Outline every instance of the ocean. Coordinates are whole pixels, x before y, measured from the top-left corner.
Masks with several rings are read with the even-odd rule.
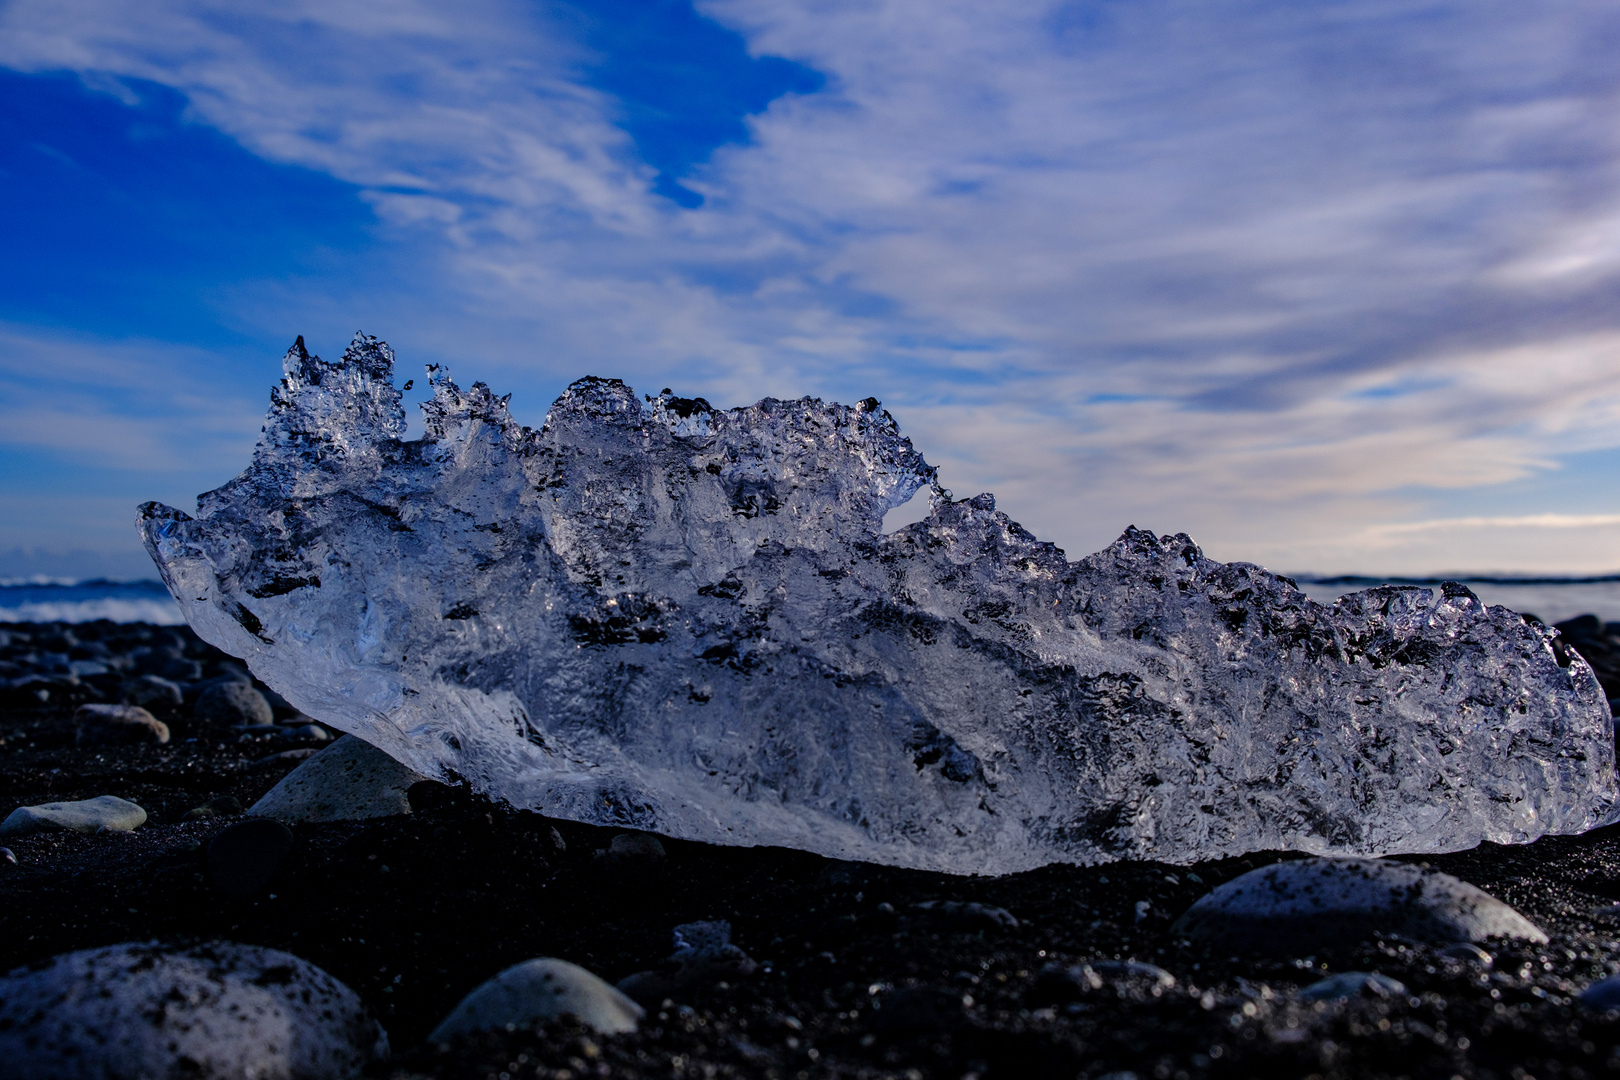
[[[0,622],[86,622],[100,620],[176,625],[185,621],[160,580],[116,582],[99,579],[82,581],[42,578],[0,579]],[[1459,579],[1488,604],[1499,604],[1553,623],[1588,613],[1605,620],[1620,620],[1620,575],[1590,578],[1529,578],[1499,577]],[[1387,583],[1437,588],[1442,578],[1386,578],[1355,576],[1308,576],[1295,578],[1303,592],[1319,602],[1330,603],[1345,593]]]

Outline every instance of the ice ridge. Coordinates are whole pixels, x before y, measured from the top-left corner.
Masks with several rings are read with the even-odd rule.
[[[142,537],[191,625],[306,713],[376,744],[420,773],[461,776],[493,796],[552,815],[720,843],[785,845],[835,856],[963,873],[1006,873],[1049,863],[1144,858],[1181,862],[1271,848],[1360,855],[1441,851],[1583,830],[1617,817],[1612,720],[1595,677],[1579,656],[1561,668],[1549,631],[1458,586],[1373,588],[1324,607],[1258,566],[1210,561],[1189,538],[1130,529],[1106,549],[1074,563],[997,510],[991,495],[955,501],[875,399],[848,406],[807,398],[724,410],[668,392],[640,398],[619,380],[583,378],[562,393],[538,431],[513,422],[505,399],[433,368],[423,438],[406,442],[391,350],[359,334],[340,361],[328,364],[294,344],[251,464],[239,477],[200,498],[196,518],[154,502],[140,507]],[[883,535],[883,514],[927,488],[928,519]]]

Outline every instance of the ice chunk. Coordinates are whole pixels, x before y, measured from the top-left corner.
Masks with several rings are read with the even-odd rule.
[[[774,401],[726,411],[668,393],[641,398],[617,380],[582,378],[558,398],[540,431],[520,427],[484,384],[465,390],[434,369],[424,438],[406,442],[388,347],[362,335],[330,365],[294,346],[253,461],[240,477],[200,498],[197,518],[149,502],[139,514],[146,543],[191,624],[306,714],[367,740],[426,776],[456,772],[492,795],[557,816],[721,843],[786,845],[836,856],[958,872],[1005,873],[1054,861],[1191,860],[1276,848],[1343,854],[1438,851],[1582,830],[1616,817],[1612,722],[1592,670],[1578,657],[1560,668],[1548,631],[1462,589],[1375,588],[1324,607],[1258,566],[1212,562],[1189,538],[1129,530],[1107,549],[1074,563],[997,511],[990,495],[954,502],[878,402]],[[884,535],[884,514],[927,489],[928,518]]]

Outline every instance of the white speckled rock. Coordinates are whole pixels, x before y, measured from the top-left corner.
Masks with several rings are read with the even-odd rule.
[[[47,831],[70,831],[92,833],[102,829],[113,831],[131,831],[145,823],[148,814],[139,805],[115,796],[102,796],[86,800],[50,803],[16,809],[0,823],[0,835],[16,835]]]
[[[246,811],[249,816],[271,817],[288,823],[354,820],[410,813],[407,791],[412,784],[426,778],[355,736],[344,736],[323,751],[308,758]]]
[[[1433,944],[1478,941],[1497,936],[1546,942],[1546,934],[1515,910],[1476,887],[1445,874],[1384,860],[1315,858],[1277,863],[1242,875],[1201,898],[1180,919],[1173,930],[1213,949],[1298,956],[1345,948],[1377,934]]]
[[[386,1036],[352,990],[307,962],[281,951],[217,941],[176,951],[151,944],[126,944],[59,955],[37,969],[19,968],[0,979],[0,1070],[5,1076],[48,1077],[57,1080],[139,1080],[178,1076],[196,1080],[334,1080],[359,1076],[365,1064],[388,1053]]]
[[[635,1031],[645,1010],[622,992],[581,967],[558,959],[538,958],[510,967],[471,991],[430,1035],[430,1042],[446,1042],[454,1036],[485,1030],[530,1026],[538,1022],[572,1015],[582,1024],[604,1035]]]

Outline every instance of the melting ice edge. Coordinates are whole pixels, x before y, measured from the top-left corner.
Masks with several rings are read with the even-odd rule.
[[[807,398],[723,411],[669,394],[643,398],[617,380],[580,379],[556,401],[539,431],[521,427],[483,383],[464,391],[435,367],[422,440],[403,441],[404,415],[387,345],[360,334],[337,364],[292,347],[251,465],[237,478],[200,498],[196,518],[154,502],[140,507],[142,537],[191,625],[306,713],[370,741],[426,775],[458,775],[492,796],[555,816],[719,843],[783,845],[835,856],[960,873],[1008,873],[1049,863],[1151,858],[1179,863],[1271,848],[1358,855],[1441,851],[1583,830],[1618,818],[1612,719],[1598,683],[1584,660],[1560,668],[1547,630],[1458,586],[1373,588],[1324,607],[1256,565],[1210,561],[1189,538],[1130,529],[1107,549],[1072,563],[1000,512],[989,494],[955,502],[875,399],[849,407]],[[926,486],[933,502],[928,519],[884,536],[882,516]]]

